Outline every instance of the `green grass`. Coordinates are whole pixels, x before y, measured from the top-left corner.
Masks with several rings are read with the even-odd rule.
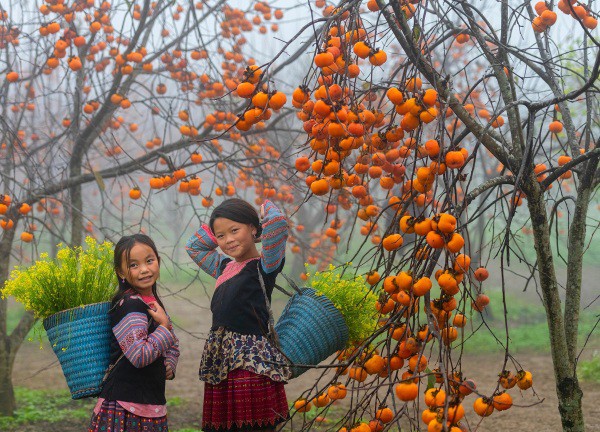
[[[180,406],[185,402],[181,397],[175,396],[176,397],[171,397],[167,402],[167,406],[170,407],[175,407]]]
[[[89,419],[96,399],[72,400],[69,391],[43,390],[33,390],[20,387],[15,387],[15,394],[17,405],[17,409],[13,417],[0,417],[0,430],[17,430],[20,425],[38,422],[51,423],[57,423],[69,419]]]
[[[509,347],[512,352],[524,351],[549,352],[549,339],[548,328],[544,309],[541,303],[537,300],[530,301],[522,299],[513,295],[507,301],[509,340]],[[470,352],[474,351],[488,353],[503,351],[504,347],[495,339],[493,334],[484,326],[480,327],[475,333],[470,333],[482,323],[481,317],[477,314],[473,314],[465,330],[465,351]],[[484,314],[485,321],[498,339],[505,345],[506,337],[502,296],[499,291],[487,292],[491,300]],[[597,318],[593,312],[582,311],[578,331],[579,342],[581,346],[594,327]],[[590,341],[597,342],[598,337],[594,335]]]
[[[581,381],[592,382],[600,383],[600,353],[596,351],[591,359],[587,361],[583,361],[578,364],[578,376]]]
[[[317,409],[314,407],[309,411],[305,413],[295,413],[290,423],[288,423],[283,427],[282,432],[286,432],[296,430],[316,430],[329,429],[335,425],[338,429],[342,425],[337,425],[347,413],[347,408],[335,405],[328,405],[328,408],[319,408]],[[291,414],[295,412],[293,409],[293,400],[290,404]],[[324,421],[319,422],[314,419],[318,417],[324,418]],[[310,429],[306,429],[308,425],[310,425]]]
[[[39,424],[46,428],[50,424],[57,423],[57,427],[53,427],[49,430],[59,430],[58,423],[80,421],[86,421],[91,417],[93,408],[96,403],[96,398],[72,400],[69,392],[65,390],[33,390],[21,387],[15,387],[15,393],[17,408],[13,417],[0,417],[0,431],[19,431],[26,425]],[[170,397],[167,403],[169,408],[180,407],[189,402],[179,397]],[[200,432],[201,429],[187,428],[173,430],[173,432]]]

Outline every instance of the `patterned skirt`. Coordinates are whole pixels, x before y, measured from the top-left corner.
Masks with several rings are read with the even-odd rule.
[[[226,379],[215,385],[205,382],[202,427],[204,432],[230,432],[273,427],[289,418],[288,406],[283,382],[275,382],[265,376],[256,374],[245,370],[237,369],[230,372]]]
[[[276,382],[287,381],[291,376],[290,369],[282,353],[265,337],[260,335],[242,334],[220,327],[215,330],[211,330],[203,351],[199,373],[200,380],[216,385],[227,377],[229,372],[238,369],[243,369],[267,377]]]
[[[168,432],[167,416],[153,418],[141,417],[131,413],[124,409],[115,401],[110,401],[106,400],[102,403],[99,414],[93,414],[88,431],[91,432]]]

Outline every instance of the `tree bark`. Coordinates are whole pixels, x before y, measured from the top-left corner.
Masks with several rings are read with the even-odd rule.
[[[573,220],[569,229],[567,274],[564,319],[565,319],[565,334],[570,362],[575,366],[577,353],[577,342],[581,295],[583,256],[585,250],[586,224],[586,219],[590,198],[593,191],[593,178],[598,165],[598,159],[596,158],[584,163],[584,173],[581,177],[581,181],[578,189]]]
[[[82,189],[82,185],[77,185],[70,188],[71,225],[71,246],[81,246],[83,241],[83,210]],[[75,177],[81,174],[80,172],[71,173]]]
[[[13,388],[11,379],[12,367],[12,363],[10,360],[10,339],[7,330],[7,300],[0,299],[0,415],[11,416],[14,414],[15,406],[15,401]],[[4,234],[0,243],[0,286],[4,286],[4,282],[7,280],[9,273],[10,254],[13,240],[15,235],[14,230],[7,230]]]
[[[14,415],[16,404],[12,380],[12,369],[14,362],[14,355],[13,357],[13,361],[11,361],[11,349],[8,336],[7,335],[2,335],[0,342],[0,416],[10,416]]]
[[[13,416],[16,405],[12,380],[12,371],[16,354],[25,336],[32,327],[35,321],[33,317],[29,312],[25,314],[11,335],[8,334],[7,323],[7,300],[0,299],[0,415],[5,416]],[[7,230],[4,234],[0,243],[0,287],[3,286],[9,275],[10,253],[15,234],[15,230]]]
[[[526,181],[524,189],[527,195],[527,199],[534,237],[534,243],[537,257],[538,271],[549,332],[551,353],[553,361],[559,407],[563,431],[568,432],[583,432],[585,427],[581,402],[583,393],[578,383],[575,366],[570,360],[566,337],[560,297],[551,247],[550,232],[545,203],[544,192],[536,181],[535,175],[532,169]]]

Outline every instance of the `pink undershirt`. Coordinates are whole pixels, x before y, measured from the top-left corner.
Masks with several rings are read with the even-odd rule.
[[[167,405],[156,405],[144,404],[121,401],[116,401],[120,406],[127,411],[135,415],[142,417],[147,417],[151,418],[162,417],[167,414]],[[98,414],[100,412],[101,406],[105,399],[100,397],[94,409],[94,414]],[[139,295],[145,303],[156,302],[156,299],[152,296]]]

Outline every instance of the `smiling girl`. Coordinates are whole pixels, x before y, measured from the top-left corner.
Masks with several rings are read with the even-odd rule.
[[[202,425],[203,431],[273,431],[276,425],[288,418],[288,407],[284,385],[291,374],[282,355],[268,338],[269,306],[276,276],[283,269],[288,228],[286,217],[268,199],[261,207],[262,224],[256,210],[252,205],[241,199],[228,199],[214,209],[208,225],[204,225],[189,239],[186,248],[191,258],[207,273],[216,279],[216,289],[211,300],[212,324],[202,357],[199,376],[205,382]],[[257,251],[256,243],[262,241],[262,252]],[[222,254],[217,251],[217,247],[221,248]]]
[[[90,423],[89,432],[109,431],[114,432],[168,432],[165,392],[165,380],[174,378],[179,355],[178,340],[173,332],[171,322],[157,293],[156,282],[160,274],[160,260],[154,242],[143,233],[122,237],[114,249],[114,267],[118,277],[119,287],[113,299],[109,313],[113,332],[111,346],[111,365]]]

